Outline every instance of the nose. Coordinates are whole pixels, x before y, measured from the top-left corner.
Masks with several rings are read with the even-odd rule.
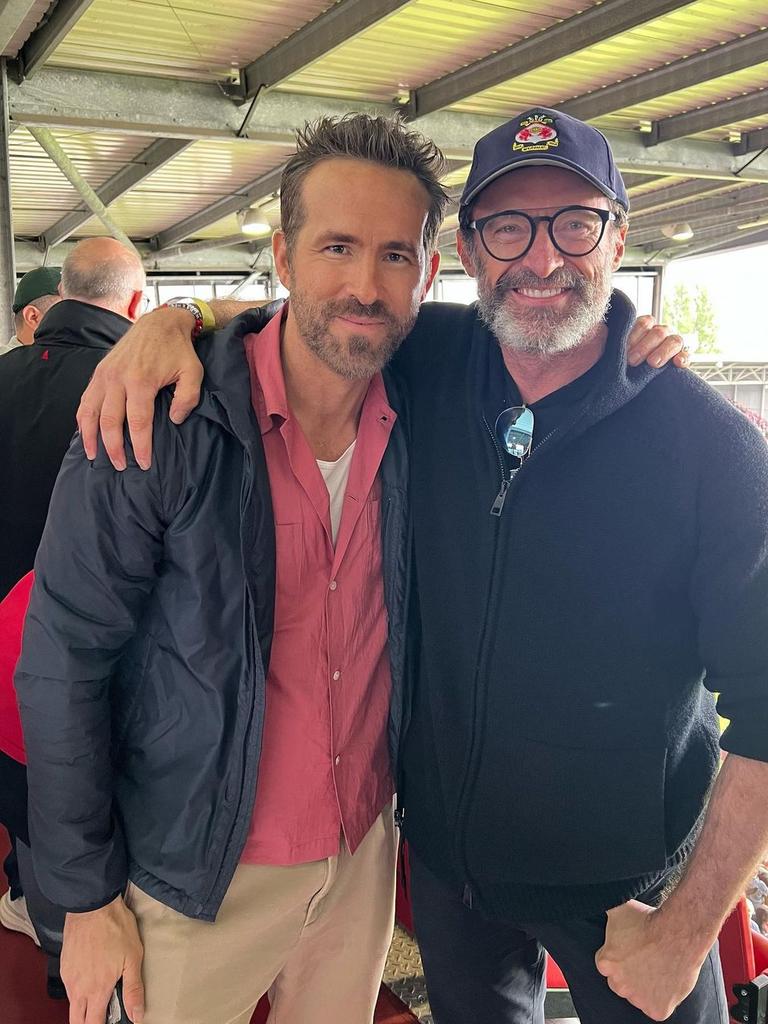
[[[548,277],[557,269],[563,266],[563,257],[553,244],[547,229],[549,225],[544,220],[536,225],[533,244],[522,260],[522,265],[534,272],[539,277],[543,279]]]
[[[347,291],[350,296],[354,296],[361,305],[371,305],[381,296],[381,282],[380,278],[381,266],[375,255],[368,256],[362,253],[354,262],[350,269],[347,285]]]

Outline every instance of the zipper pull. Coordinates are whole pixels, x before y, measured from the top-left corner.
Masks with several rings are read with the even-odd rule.
[[[495,499],[491,508],[490,513],[493,516],[500,517],[502,513],[507,493],[511,484],[511,480],[503,479],[500,490]]]

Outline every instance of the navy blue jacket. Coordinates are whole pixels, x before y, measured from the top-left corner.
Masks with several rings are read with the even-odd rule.
[[[214,919],[239,860],[247,834],[256,790],[265,697],[265,675],[273,629],[275,560],[273,515],[261,437],[251,404],[249,372],[238,336],[263,325],[264,315],[254,311],[236,319],[217,344],[206,344],[204,393],[200,405],[180,428],[168,422],[169,394],[160,397],[155,414],[153,468],[143,473],[130,457],[126,472],[114,472],[103,451],[89,464],[77,439],[64,460],[36,564],[36,577],[16,679],[28,756],[30,831],[39,885],[49,899],[68,910],[83,911],[107,904],[131,880],[154,898],[191,917]],[[384,591],[389,621],[392,676],[391,751],[397,751],[401,711],[408,562],[406,499],[407,463],[402,420],[397,421],[381,466]]]
[[[515,920],[551,920],[597,913],[634,896],[686,857],[719,760],[718,727],[713,693],[719,693],[719,710],[730,722],[722,746],[745,757],[768,761],[768,445],[749,421],[690,371],[626,367],[626,340],[635,312],[621,293],[613,294],[608,346],[592,389],[549,439],[534,434],[534,451],[515,478],[499,518],[489,513],[500,486],[499,455],[483,420],[488,391],[504,371],[496,342],[471,308],[426,308],[400,364],[410,386],[411,496],[420,657],[400,774],[406,835],[427,867],[486,913]]]

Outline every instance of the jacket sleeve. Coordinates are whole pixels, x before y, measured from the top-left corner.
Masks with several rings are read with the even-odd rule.
[[[740,412],[712,407],[712,419],[705,434],[709,441],[703,447],[699,439],[701,467],[697,507],[698,528],[697,563],[693,577],[692,602],[698,617],[698,647],[706,670],[705,686],[718,695],[718,713],[730,721],[720,741],[723,749],[755,760],[768,761],[768,444]]]
[[[78,436],[66,456],[52,496],[48,518],[35,565],[36,574],[15,681],[26,742],[28,764],[30,837],[35,869],[41,890],[51,901],[70,911],[88,911],[107,904],[123,889],[127,878],[126,854],[118,822],[113,814],[110,749],[110,679],[125,645],[134,634],[145,601],[156,578],[162,554],[165,525],[157,453],[151,471],[141,472],[129,454],[127,470],[115,472],[102,450],[93,464],[86,459]],[[156,431],[161,431],[165,410],[156,416]]]

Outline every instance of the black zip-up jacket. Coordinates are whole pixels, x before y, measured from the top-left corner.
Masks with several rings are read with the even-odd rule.
[[[0,359],[0,535],[0,599],[32,568],[42,533],[55,480],[76,428],[75,416],[82,394],[97,364],[131,325],[129,320],[111,311],[74,300],[63,300],[49,309],[36,333],[35,344],[14,349]]]
[[[91,465],[76,438],[63,464],[36,564],[36,577],[16,679],[28,756],[31,839],[38,881],[47,898],[69,910],[82,911],[105,905],[131,880],[156,899],[189,916],[213,920],[239,860],[247,834],[256,790],[265,697],[265,673],[273,629],[275,561],[273,516],[261,437],[251,404],[249,373],[239,336],[264,324],[264,312],[241,315],[204,353],[206,375],[201,403],[181,428],[168,422],[169,394],[161,395],[156,408],[152,469],[142,473],[131,457],[124,473],[115,472],[102,451]],[[395,425],[381,466],[384,593],[388,613],[392,678],[390,750],[397,751],[401,715],[408,560],[406,500],[407,470],[403,418]],[[397,406],[390,382],[387,395]]]
[[[718,762],[718,725],[712,693],[719,692],[719,712],[731,721],[721,746],[749,758],[768,760],[768,446],[753,426],[692,372],[626,368],[626,339],[635,312],[621,293],[613,294],[608,347],[591,390],[541,445],[534,431],[534,450],[510,485],[500,517],[489,513],[501,486],[503,461],[483,418],[490,392],[505,371],[494,340],[471,308],[427,308],[400,362],[410,384],[411,498],[421,649],[410,723],[403,750],[400,784],[406,835],[424,863],[473,905],[494,916],[518,920],[554,920],[597,913],[633,897],[686,857]]]

